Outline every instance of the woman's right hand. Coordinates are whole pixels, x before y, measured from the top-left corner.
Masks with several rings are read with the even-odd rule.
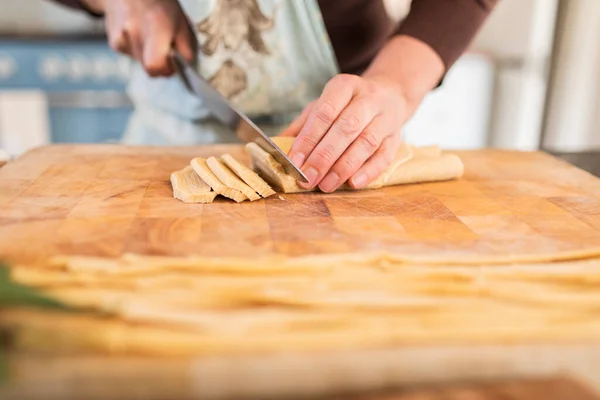
[[[188,61],[194,62],[197,54],[197,40],[186,16],[180,6],[178,1],[172,0],[84,0],[86,4],[91,10],[104,14],[107,33],[110,45],[114,50],[131,56],[139,62],[150,76],[170,76],[175,72],[170,56],[171,47],[175,47]]]

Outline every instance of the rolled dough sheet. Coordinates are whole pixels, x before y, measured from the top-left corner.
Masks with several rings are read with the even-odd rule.
[[[407,143],[403,142],[397,151],[396,156],[394,160],[386,170],[377,178],[374,181],[367,185],[366,189],[374,189],[386,186],[396,184],[390,182],[390,179],[394,174],[396,170],[400,169],[401,166],[409,161],[414,158],[414,152],[412,146],[408,145]]]
[[[295,318],[292,310],[279,326],[275,320],[269,321],[258,315],[267,311],[256,311],[248,317],[224,314],[188,313],[184,311],[146,308],[130,308],[127,312],[130,320],[18,310],[6,310],[0,317],[0,328],[15,332],[14,342],[17,347],[42,350],[75,350],[117,354],[134,354],[171,356],[244,354],[274,351],[302,351],[356,349],[384,346],[400,346],[432,344],[474,344],[562,342],[584,343],[597,341],[600,334],[600,322],[590,313],[568,312],[564,309],[556,310],[549,308],[543,312],[538,308],[520,308],[516,306],[494,306],[487,303],[468,306],[461,310],[426,311],[420,307],[411,312],[372,313],[341,312],[333,310],[314,310],[312,318],[307,321],[301,316]]]
[[[214,157],[210,157],[205,161],[210,169],[225,186],[240,191],[251,201],[255,201],[262,198],[256,193],[256,191],[244,182],[220,160]]]
[[[218,194],[210,189],[212,188],[197,175],[190,165],[183,169],[172,173],[170,178],[173,189],[173,196],[185,203],[211,203]]]
[[[194,170],[214,191],[239,203],[248,199],[248,197],[238,190],[225,186],[211,170],[208,166],[204,158],[199,157],[192,160],[191,162],[191,166]]]
[[[261,197],[266,198],[275,194],[275,191],[257,174],[249,168],[245,166],[229,154],[224,154],[222,157],[222,161],[241,179],[249,186],[255,190]]]
[[[411,183],[415,183],[439,181],[449,180],[458,178],[462,176],[464,172],[464,167],[459,157],[453,154],[443,154],[438,157],[416,157],[405,164],[395,169],[380,182],[376,182],[383,186],[387,186]]]

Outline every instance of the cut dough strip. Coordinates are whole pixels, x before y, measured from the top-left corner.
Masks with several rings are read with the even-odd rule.
[[[239,191],[245,195],[250,201],[260,200],[261,198],[254,189],[249,186],[244,182],[221,161],[214,157],[210,157],[205,161],[210,169],[225,186]]]
[[[217,192],[211,191],[211,187],[199,177],[189,165],[186,168],[172,173],[170,179],[173,189],[173,196],[185,203],[211,203],[217,195]]]
[[[275,194],[275,191],[256,173],[242,164],[229,154],[224,154],[222,157],[222,161],[242,180],[262,197],[266,198]]]
[[[286,173],[284,169],[279,162],[276,161],[272,155],[267,152],[255,143],[251,142],[246,145],[246,150],[251,157],[252,168],[259,173],[259,175],[273,186],[285,193],[292,193],[305,192],[308,191],[298,186],[296,179]]]
[[[239,203],[249,198],[238,190],[225,186],[211,170],[208,166],[206,160],[200,157],[192,160],[191,162],[191,166],[196,173],[207,183],[212,187],[214,191]]]

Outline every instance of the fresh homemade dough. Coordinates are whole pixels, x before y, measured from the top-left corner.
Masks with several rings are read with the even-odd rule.
[[[274,159],[272,155],[267,152],[255,143],[251,142],[246,145],[246,150],[251,157],[251,161],[252,167],[264,180],[284,193],[291,193],[306,192],[307,190],[300,187],[297,183],[296,179],[286,173],[281,164]]]
[[[390,166],[377,178],[366,186],[367,189],[374,189],[393,184],[394,183],[390,183],[390,178],[400,166],[414,158],[414,152],[412,147],[407,144],[408,143],[403,142],[397,152],[394,160]]]
[[[224,154],[222,157],[222,161],[241,179],[249,186],[255,190],[261,197],[266,198],[275,194],[276,192],[257,174],[249,168],[245,166],[229,154]]]
[[[183,169],[172,173],[170,179],[173,189],[173,196],[185,203],[211,203],[218,193],[211,191],[211,187],[198,176],[194,171],[191,166],[188,166]]]
[[[284,193],[297,193],[310,191],[299,186],[295,178],[287,174],[282,165],[268,152],[256,143],[252,142],[246,145],[246,150],[251,159],[251,166],[254,171],[246,167],[230,155],[226,153],[220,160],[213,156],[207,159],[197,158],[191,161],[191,166],[198,176],[200,181],[204,181],[216,193],[240,202],[248,199],[253,201],[268,197],[275,193],[269,184]],[[403,184],[446,180],[455,179],[463,175],[463,164],[457,156],[450,154],[443,154],[438,146],[430,146],[419,148],[414,148],[404,142],[399,148],[393,162],[380,176],[366,186],[366,189],[375,189],[387,186]],[[291,148],[295,138],[285,137],[273,137],[273,141],[287,154]],[[344,183],[338,190],[354,190],[348,183]],[[202,202],[205,197],[200,197],[196,202]],[[187,170],[188,179],[194,179]]]
[[[399,346],[413,344],[528,342],[538,343],[542,340],[596,340],[600,332],[600,323],[596,315],[600,302],[598,294],[600,259],[590,260],[502,266],[486,265],[481,259],[476,266],[445,267],[392,262],[398,258],[392,256],[363,254],[339,256],[321,255],[292,258],[281,256],[255,259],[249,258],[162,257],[127,255],[115,260],[83,257],[61,257],[48,267],[23,266],[14,268],[11,276],[18,282],[39,287],[48,294],[71,304],[85,306],[111,313],[113,318],[58,314],[50,316],[22,310],[5,310],[0,317],[0,328],[15,332],[14,343],[27,349],[57,350],[62,345],[74,350],[108,353],[173,356],[242,354],[251,352],[353,349],[374,346]]]
[[[204,158],[199,157],[192,160],[191,162],[191,166],[194,170],[214,191],[239,203],[249,198],[238,190],[225,186],[211,170],[208,166]]]
[[[453,154],[443,154],[438,158],[426,156],[413,158],[400,167],[395,169],[384,176],[382,174],[383,179],[379,178],[370,185],[369,188],[374,188],[411,183],[441,181],[455,179],[463,175],[464,169],[463,165],[459,157]]]
[[[452,154],[443,154],[438,146],[431,146],[420,148],[414,148],[404,142],[399,149],[393,163],[376,179],[366,186],[366,189],[376,189],[386,186],[447,180],[459,178],[463,175],[464,167],[459,157]],[[274,157],[255,143],[248,143],[245,148],[251,157],[252,167],[266,180],[284,193],[295,193],[308,191],[299,186],[294,178],[286,174],[280,163],[276,161]],[[294,139],[285,137],[274,140],[284,151],[289,151]],[[340,187],[340,190],[353,190],[347,183]]]
[[[210,157],[205,161],[210,169],[225,186],[240,191],[251,201],[256,201],[262,198],[256,193],[254,189],[249,186],[244,182],[220,160],[214,157]]]

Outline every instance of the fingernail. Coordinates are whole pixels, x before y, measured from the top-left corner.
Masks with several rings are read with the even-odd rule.
[[[319,187],[322,191],[327,193],[332,192],[337,188],[339,181],[339,175],[334,172],[330,172],[324,179],[320,184]]]
[[[303,163],[304,163],[305,157],[302,153],[294,153],[291,157],[291,161],[298,167],[302,167]]]
[[[305,170],[303,170],[304,175],[305,175],[309,182],[307,183],[303,182],[299,182],[299,186],[300,186],[306,189],[312,188],[314,185],[314,183],[318,176],[318,171],[313,167],[309,167]]]
[[[366,185],[368,178],[366,174],[365,173],[361,173],[351,178],[351,182],[354,187],[357,188],[361,188]]]

